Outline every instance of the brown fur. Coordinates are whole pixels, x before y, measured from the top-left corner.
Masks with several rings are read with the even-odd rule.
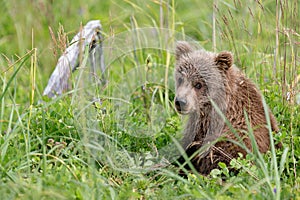
[[[201,147],[208,145],[224,136],[226,139],[217,142],[206,151],[204,153],[196,155],[191,161],[200,174],[209,174],[211,170],[218,167],[218,162],[221,161],[228,165],[231,159],[237,157],[239,151],[246,156],[246,150],[234,144],[229,140],[242,141],[248,149],[252,150],[252,145],[247,133],[249,132],[245,116],[246,111],[256,142],[261,153],[265,153],[270,148],[270,139],[262,101],[262,95],[255,85],[237,68],[233,64],[233,55],[229,52],[222,52],[217,54],[203,50],[193,50],[191,46],[185,42],[178,42],[176,49],[176,67],[175,72],[176,90],[175,107],[180,114],[185,114],[189,116],[188,122],[184,132],[183,147],[186,151],[187,155],[190,156]],[[240,139],[232,132],[211,102],[214,102],[218,109],[222,112],[239,135]],[[274,132],[278,132],[276,121],[270,110],[269,112],[271,127]],[[182,163],[182,157],[178,160]]]

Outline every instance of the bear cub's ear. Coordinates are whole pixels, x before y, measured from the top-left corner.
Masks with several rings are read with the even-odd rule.
[[[193,49],[188,42],[182,41],[178,41],[176,44],[176,48],[175,52],[176,56],[176,60],[179,60],[180,59],[182,55],[187,54],[193,51]]]
[[[223,70],[227,70],[232,66],[233,62],[233,57],[232,53],[225,51],[224,52],[220,52],[217,56],[216,59],[216,63],[219,68]]]

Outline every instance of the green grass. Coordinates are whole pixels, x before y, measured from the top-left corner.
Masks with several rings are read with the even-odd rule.
[[[0,199],[300,199],[299,159],[300,155],[300,107],[296,100],[300,96],[299,77],[299,4],[298,0],[276,2],[272,0],[262,1],[198,1],[194,0],[180,1],[101,1],[89,0],[84,2],[76,1],[31,1],[1,0],[0,41]],[[83,55],[82,68],[73,74],[70,83],[73,87],[69,92],[56,99],[43,98],[42,93],[64,47],[79,29],[80,25],[94,19],[100,19],[103,27],[103,34],[108,41],[115,40],[119,42],[116,46],[122,50],[126,49],[126,43],[122,43],[126,35],[135,35],[141,47],[145,47],[144,42],[159,45],[164,45],[163,31],[156,38],[144,37],[131,30],[135,28],[154,27],[158,29],[165,28],[182,37],[189,38],[208,50],[215,51],[228,50],[234,52],[235,62],[262,90],[268,105],[276,116],[281,132],[273,138],[283,141],[284,148],[276,151],[272,148],[267,154],[262,155],[255,150],[245,158],[239,158],[232,161],[231,166],[241,170],[237,175],[229,174],[228,167],[220,162],[221,170],[214,170],[208,178],[197,174],[191,174],[185,179],[177,175],[178,169],[173,166],[166,166],[167,160],[171,160],[178,152],[178,141],[181,135],[183,121],[173,108],[174,88],[173,72],[174,60],[173,53],[162,47],[153,48],[131,49],[122,53],[118,51],[113,52],[118,56],[107,59],[109,67],[106,73],[108,84],[97,86],[91,84],[85,70],[87,56]],[[92,98],[100,98],[101,102],[92,102]],[[292,98],[287,100],[288,91]],[[49,30],[49,26],[53,32],[52,36]]]

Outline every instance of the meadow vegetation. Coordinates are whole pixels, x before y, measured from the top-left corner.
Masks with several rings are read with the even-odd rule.
[[[263,1],[221,0],[208,1],[186,0],[142,0],[106,1],[88,0],[84,1],[0,0],[0,52],[0,199],[279,199],[300,199],[299,161],[300,157],[300,82],[299,51],[300,39],[299,0],[269,0]],[[200,46],[210,51],[228,50],[234,53],[235,62],[261,89],[267,103],[277,119],[281,132],[274,137],[274,141],[282,141],[284,148],[274,151],[274,144],[268,154],[262,155],[255,150],[245,158],[238,158],[231,163],[231,167],[239,168],[239,174],[231,174],[223,163],[207,177],[192,172],[185,178],[178,175],[178,168],[167,164],[172,161],[180,149],[179,144],[184,119],[176,113],[173,105],[174,93],[173,71],[175,62],[173,53],[162,48],[133,49],[109,61],[105,75],[107,84],[89,85],[88,76],[82,69],[89,66],[87,54],[81,56],[79,69],[72,76],[70,82],[70,91],[54,99],[43,96],[43,91],[59,57],[81,26],[94,19],[101,20],[103,38],[116,38],[122,34],[149,27],[178,33],[184,38],[190,38]],[[143,38],[151,43],[155,39]]]

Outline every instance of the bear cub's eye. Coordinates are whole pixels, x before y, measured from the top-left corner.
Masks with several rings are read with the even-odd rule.
[[[178,85],[181,85],[183,81],[183,79],[182,78],[178,78]]]
[[[202,88],[202,84],[201,83],[197,83],[193,86],[197,89],[201,89]]]

